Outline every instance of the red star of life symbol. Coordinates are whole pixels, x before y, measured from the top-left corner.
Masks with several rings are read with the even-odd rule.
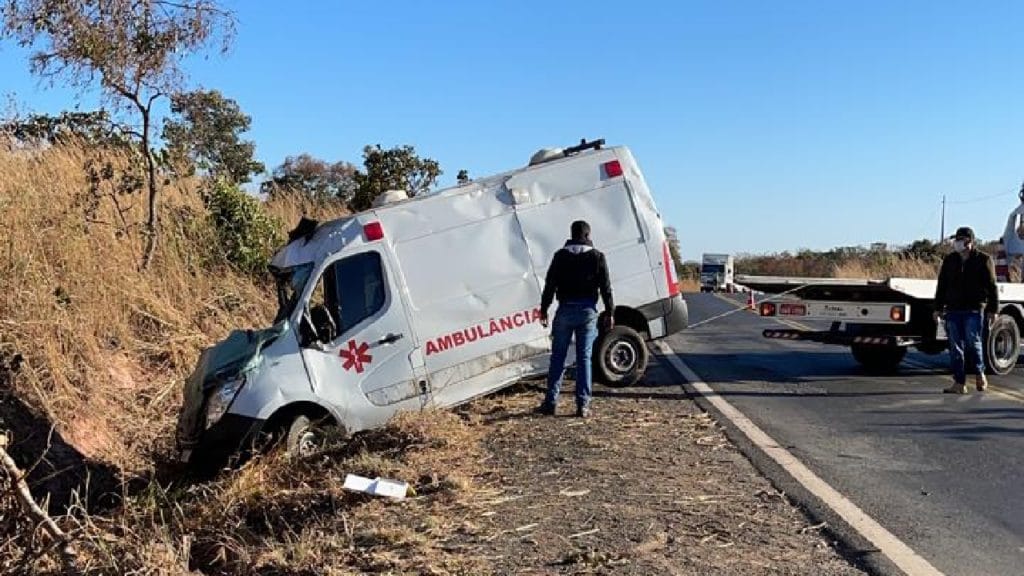
[[[347,349],[342,349],[339,353],[340,357],[344,360],[343,369],[348,371],[354,368],[357,374],[361,374],[365,370],[365,365],[372,362],[372,356],[366,352],[370,346],[365,342],[357,345],[355,339],[348,341]]]

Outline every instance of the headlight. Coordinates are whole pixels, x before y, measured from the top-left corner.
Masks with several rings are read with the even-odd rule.
[[[226,382],[216,387],[209,396],[207,400],[205,426],[208,428],[214,425],[222,418],[241,387],[244,379],[234,379]]]

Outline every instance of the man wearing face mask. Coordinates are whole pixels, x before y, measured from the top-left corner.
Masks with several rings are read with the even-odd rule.
[[[971,356],[977,371],[975,382],[978,392],[987,389],[982,342],[983,322],[990,326],[994,320],[999,305],[994,264],[989,256],[975,249],[975,235],[970,227],[960,227],[954,235],[954,251],[943,260],[938,279],[935,300],[935,322],[944,318],[954,381],[953,385],[943,390],[946,393],[967,394],[965,367],[966,356]]]

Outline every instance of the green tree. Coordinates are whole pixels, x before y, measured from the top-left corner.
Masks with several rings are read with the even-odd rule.
[[[251,117],[243,113],[235,100],[224,97],[218,90],[198,90],[174,94],[171,98],[171,111],[174,117],[165,119],[162,134],[172,163],[189,167],[188,174],[198,170],[215,178],[222,178],[234,183],[245,183],[251,181],[251,174],[264,172],[264,165],[254,159],[255,147],[254,142],[241,139],[241,134],[248,131],[251,125]]]
[[[375,198],[387,190],[405,190],[411,198],[430,189],[442,173],[438,161],[427,158],[421,158],[416,154],[413,146],[405,145],[384,150],[379,144],[374,146],[366,146],[363,151],[364,171],[357,171],[354,177],[356,187],[355,192],[348,205],[354,212],[370,208]]]
[[[307,154],[287,157],[281,165],[274,169],[271,180],[261,183],[261,192],[271,197],[286,194],[300,194],[317,201],[336,199],[347,201],[351,199],[357,185],[354,178],[357,171],[352,164],[342,161],[331,163]]]
[[[138,122],[131,131],[145,160],[148,190],[147,244],[141,264],[145,269],[151,261],[158,241],[158,203],[157,162],[152,152],[153,107],[155,101],[177,91],[183,80],[182,61],[219,37],[222,50],[226,50],[234,30],[234,18],[230,13],[218,7],[213,0],[7,0],[3,7],[2,35],[36,51],[29,57],[32,72],[53,82],[62,77],[70,86],[86,88],[98,81],[100,88],[116,109],[133,111]]]

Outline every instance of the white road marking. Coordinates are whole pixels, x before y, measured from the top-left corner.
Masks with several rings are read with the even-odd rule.
[[[696,392],[705,397],[721,414],[727,418],[759,449],[769,456],[806,489],[841,517],[863,537],[874,545],[901,570],[910,576],[943,575],[940,571],[814,473],[787,450],[775,441],[741,412],[716,393],[693,372],[666,343],[660,341],[653,343],[664,355],[673,367],[686,379]]]

